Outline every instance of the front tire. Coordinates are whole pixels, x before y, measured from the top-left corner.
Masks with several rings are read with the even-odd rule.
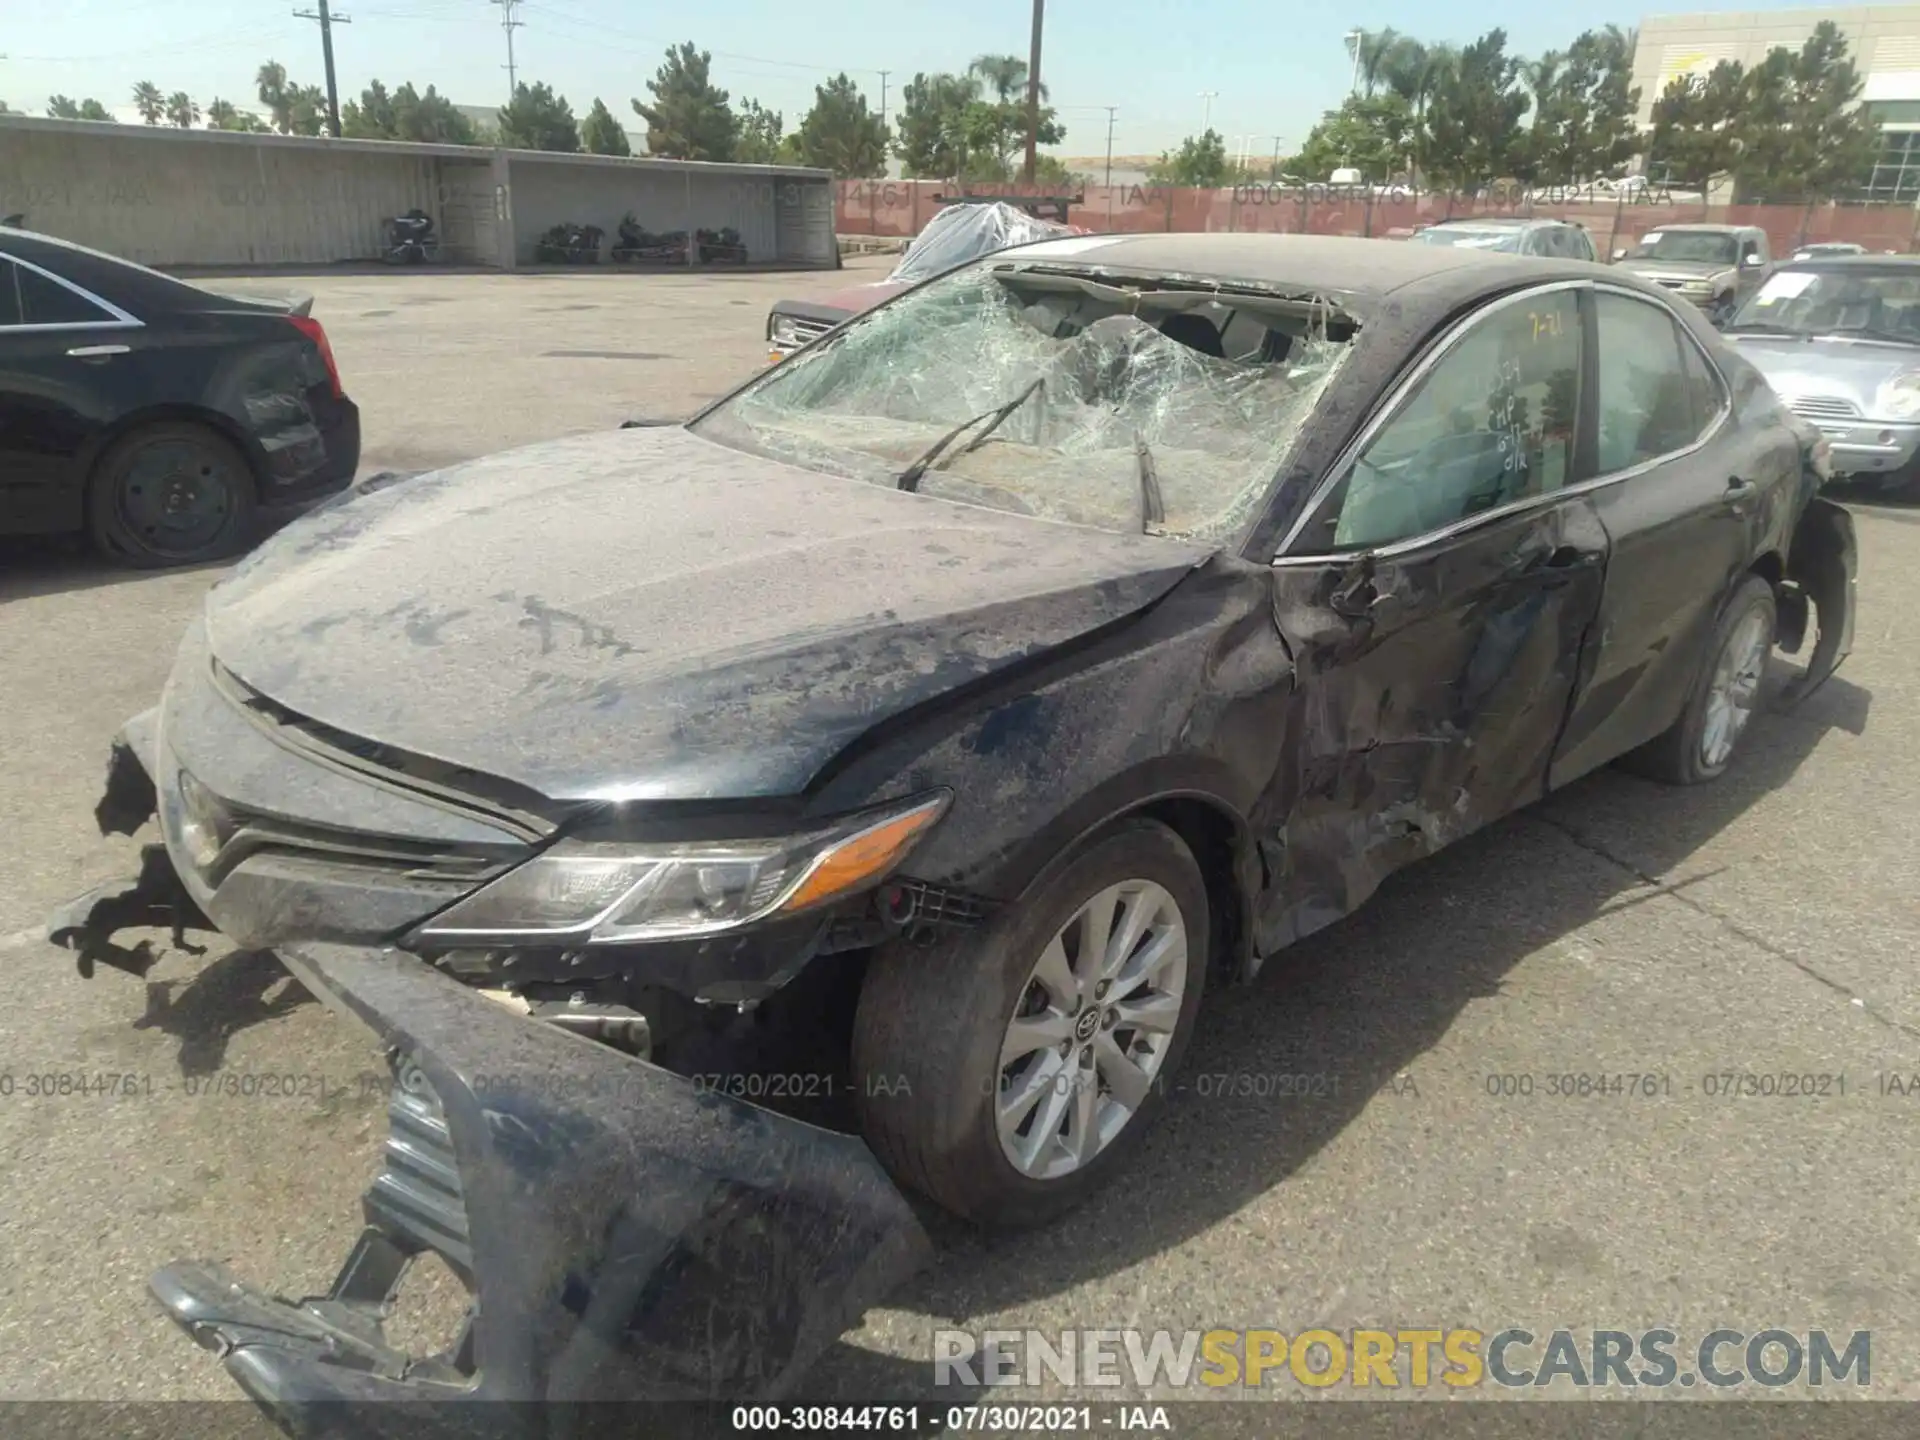
[[[165,422],[138,427],[111,445],[96,463],[88,482],[88,523],[96,547],[109,558],[142,569],[200,563],[227,558],[244,546],[252,530],[257,503],[256,481],[246,458],[230,441],[206,426],[191,422]]]
[[[1777,631],[1777,608],[1772,587],[1761,577],[1749,575],[1741,582],[1719,620],[1684,712],[1668,731],[1628,757],[1629,768],[1666,783],[1683,785],[1704,783],[1719,778],[1730,766],[1757,706]]]
[[[1121,1168],[1158,1107],[1193,1029],[1207,973],[1212,926],[1206,884],[1192,852],[1174,831],[1154,820],[1134,819],[1119,824],[1055,869],[1030,897],[984,927],[929,949],[896,944],[876,953],[863,984],[853,1036],[853,1072],[862,1130],[892,1177],[964,1218],[994,1227],[1021,1228],[1044,1223],[1076,1205]]]

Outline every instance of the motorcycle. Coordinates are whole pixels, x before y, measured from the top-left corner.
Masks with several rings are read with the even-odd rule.
[[[433,236],[434,226],[432,219],[420,210],[415,209],[402,216],[392,218],[387,223],[389,247],[383,257],[386,263],[397,265],[412,265],[426,263],[438,257],[439,243]]]
[[[556,264],[598,264],[600,246],[604,232],[596,226],[565,223],[551,228],[536,241],[536,259],[543,263]]]

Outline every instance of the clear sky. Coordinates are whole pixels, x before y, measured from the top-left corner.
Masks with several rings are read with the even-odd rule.
[[[1497,25],[1508,30],[1510,51],[1529,54],[1564,46],[1583,27],[1638,23],[1641,13],[1612,1],[1575,11],[1508,0],[1298,0],[1290,5],[1238,0],[1053,0],[1047,9],[1042,71],[1068,132],[1062,153],[1093,156],[1105,149],[1108,105],[1116,106],[1115,154],[1155,153],[1200,129],[1210,90],[1212,127],[1259,155],[1272,153],[1276,134],[1292,149],[1325,109],[1338,103],[1352,77],[1342,38],[1348,29],[1391,27],[1427,40],[1466,41]],[[644,128],[630,108],[669,44],[688,39],[711,51],[717,84],[783,112],[791,129],[812,101],[813,86],[844,68],[878,105],[881,69],[889,70],[889,111],[915,70],[961,69],[979,53],[1028,53],[1030,0],[985,0],[935,7],[866,0],[735,0],[708,8],[601,0],[522,0],[514,40],[520,79],[552,83],[583,116],[597,94],[630,129]],[[93,98],[122,111],[137,80],[252,107],[256,66],[277,58],[297,83],[322,83],[319,27],[290,13],[315,0],[186,0],[157,4],[116,0],[4,1],[12,16],[0,33],[0,98],[15,109],[42,112],[50,93]],[[458,104],[492,104],[507,92],[500,7],[484,0],[338,0],[352,23],[335,27],[336,65],[343,104],[372,79],[434,85]],[[1666,10],[1752,10],[1755,0],[1683,0]]]

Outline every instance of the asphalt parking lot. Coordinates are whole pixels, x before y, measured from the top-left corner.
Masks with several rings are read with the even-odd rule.
[[[1179,1090],[1131,1174],[1051,1231],[993,1242],[943,1226],[941,1261],[844,1340],[807,1386],[819,1398],[877,1400],[925,1390],[932,1329],[1443,1327],[1569,1329],[1873,1331],[1871,1397],[1919,1398],[1920,1188],[1920,665],[1920,509],[1861,505],[1861,624],[1842,674],[1796,713],[1760,720],[1734,773],[1715,786],[1675,792],[1608,770],[1391,881],[1363,912],[1276,959],[1250,989],[1211,996]],[[76,554],[0,556],[0,813],[7,821],[0,946],[9,1003],[0,1009],[0,1396],[22,1399],[231,1398],[222,1368],[163,1321],[144,1293],[147,1274],[174,1257],[210,1257],[289,1294],[322,1290],[358,1230],[358,1199],[385,1131],[372,1054],[262,954],[170,952],[144,982],[110,971],[87,983],[38,936],[48,907],[117,871],[136,842],[100,840],[90,819],[111,734],[158,695],[178,636],[217,569],[146,577],[109,571]],[[428,468],[515,444],[691,409],[760,364],[767,304],[882,275],[879,258],[834,276],[324,276],[257,283],[311,291],[365,422],[365,470]],[[28,1076],[139,1076],[135,1095],[28,1094]],[[1548,1095],[1549,1076],[1648,1075],[1656,1094]],[[1725,1096],[1747,1077],[1828,1077],[1817,1095]],[[223,1076],[300,1076],[293,1096],[227,1093]]]

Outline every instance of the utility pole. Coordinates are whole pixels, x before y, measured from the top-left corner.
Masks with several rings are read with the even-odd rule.
[[[1276,135],[1272,137],[1274,144],[1273,157],[1270,172],[1270,182],[1277,181],[1281,146],[1284,138],[1283,136]]]
[[[1357,95],[1359,91],[1361,54],[1366,35],[1365,31],[1357,28],[1346,33],[1344,39],[1350,51],[1353,64],[1349,95]]]
[[[518,0],[492,0],[502,8],[502,27],[506,37],[507,61],[505,67],[509,76],[509,104],[517,95],[517,75],[514,53],[513,31],[524,24],[515,18]]]
[[[1037,140],[1040,105],[1042,43],[1044,8],[1044,0],[1033,0],[1027,101],[1028,115],[1024,178],[1026,184],[1033,185],[1036,179],[1037,165]]]
[[[887,117],[888,89],[889,70],[880,70],[881,87],[880,118],[883,131],[886,129]]]
[[[1219,92],[1215,91],[1199,92],[1204,103],[1202,135],[1211,129],[1210,122],[1211,108],[1213,100],[1218,97]]]
[[[1109,189],[1111,185],[1112,154],[1114,126],[1118,107],[1114,106],[1105,107],[1109,116],[1107,131],[1105,184]]]
[[[334,138],[341,138],[341,127],[331,29],[333,25],[351,23],[348,15],[330,15],[328,0],[318,0],[318,11],[296,10],[292,12],[296,18],[305,18],[317,21],[321,30],[327,99],[327,120],[329,132]]]

